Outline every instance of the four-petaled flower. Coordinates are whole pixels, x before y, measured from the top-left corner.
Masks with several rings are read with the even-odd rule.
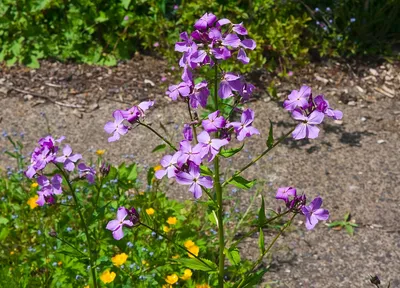
[[[191,162],[189,165],[189,172],[184,172],[182,171],[176,174],[176,180],[179,184],[184,185],[190,185],[189,191],[193,193],[193,196],[197,199],[201,197],[202,193],[202,188],[200,187],[208,188],[212,188],[213,186],[213,182],[210,176],[200,176],[200,170],[199,166],[195,165]]]
[[[227,125],[227,127],[233,127],[237,135],[237,139],[240,141],[243,141],[245,137],[249,137],[256,134],[260,134],[260,133],[256,128],[252,126],[252,123],[254,119],[254,111],[250,109],[247,109],[242,113],[241,118],[241,122],[232,122]]]
[[[69,145],[65,145],[63,149],[63,156],[57,157],[55,160],[56,162],[65,164],[64,165],[64,168],[68,171],[73,171],[75,167],[75,163],[80,159],[82,159],[82,155],[80,154],[72,154],[72,150],[70,146]]]
[[[217,154],[218,154],[221,147],[228,144],[230,142],[226,139],[211,139],[211,138],[207,131],[204,131],[199,134],[197,138],[199,143],[203,143],[203,154],[205,155],[209,154],[208,161],[210,162],[214,159]]]
[[[300,109],[296,109],[292,112],[292,116],[295,120],[302,121],[296,127],[292,134],[294,139],[299,140],[299,139],[308,138],[313,139],[318,137],[319,132],[319,128],[314,125],[321,124],[324,118],[324,114],[323,113],[316,110],[312,112],[309,116],[305,116]]]
[[[166,155],[162,158],[160,162],[162,167],[167,168],[165,169],[161,169],[155,172],[156,179],[160,179],[167,175],[169,179],[175,177],[177,169],[175,165],[177,165],[177,160],[181,153],[177,152],[173,155]]]
[[[274,198],[283,200],[287,203],[288,202],[297,196],[296,189],[292,187],[281,187],[277,189],[276,197]]]
[[[113,236],[115,240],[119,240],[123,238],[124,234],[123,230],[123,226],[126,226],[131,227],[135,224],[130,220],[125,220],[128,215],[128,210],[124,207],[119,207],[117,213],[117,218],[118,219],[109,221],[106,227],[106,229],[112,231]]]
[[[309,103],[309,99],[311,95],[311,88],[308,86],[306,86],[305,85],[301,87],[299,91],[295,90],[292,91],[289,95],[287,100],[285,100],[283,106],[286,110],[291,111],[298,107],[305,109],[308,107]]]
[[[206,119],[202,121],[202,125],[205,131],[209,132],[209,133],[218,131],[218,129],[224,128],[226,124],[226,121],[224,117],[222,116],[218,116],[220,115],[220,111],[218,110],[208,115],[208,119]]]
[[[196,165],[200,165],[202,159],[204,155],[203,152],[203,146],[202,144],[198,144],[193,147],[191,146],[190,142],[186,140],[182,140],[180,143],[180,149],[179,151],[181,152],[177,160],[177,163],[179,167],[180,167],[189,161],[190,161],[196,164]]]
[[[87,166],[83,163],[80,163],[78,166],[79,177],[86,177],[86,178],[90,184],[93,184],[95,181],[95,177],[96,171],[91,167]]]
[[[329,216],[329,211],[325,209],[320,208],[322,204],[322,200],[321,197],[317,197],[311,202],[309,206],[303,206],[302,209],[302,213],[305,215],[306,219],[306,228],[309,230],[313,229],[318,222],[319,221],[323,221],[328,220]]]
[[[112,134],[114,135],[108,138],[108,142],[112,142],[116,141],[120,139],[120,135],[125,135],[128,131],[128,127],[123,124],[124,118],[120,110],[116,110],[113,114],[114,120],[115,118],[114,122],[109,122],[105,124],[104,129],[107,133]]]

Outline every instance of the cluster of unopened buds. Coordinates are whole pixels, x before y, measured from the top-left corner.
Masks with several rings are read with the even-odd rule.
[[[46,136],[48,137],[42,138],[38,141],[38,145],[34,150],[31,156],[30,164],[24,174],[30,179],[37,176],[37,182],[39,186],[38,194],[39,198],[36,202],[39,206],[43,206],[45,203],[54,204],[56,200],[54,196],[62,194],[62,185],[63,177],[57,173],[50,179],[43,175],[43,171],[47,166],[48,164],[52,163],[58,166],[62,164],[64,170],[70,173],[76,169],[76,163],[79,177],[86,177],[89,183],[94,183],[96,171],[91,167],[87,166],[84,162],[77,164],[82,158],[82,154],[72,154],[72,150],[69,145],[65,145],[62,150],[62,156],[56,143],[60,143],[66,138],[64,137],[55,140],[52,136]]]

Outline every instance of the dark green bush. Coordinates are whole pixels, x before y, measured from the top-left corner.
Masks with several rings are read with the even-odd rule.
[[[398,0],[362,0],[326,1],[308,0],[301,1],[289,0],[243,0],[239,1],[227,0],[179,1],[161,0],[1,0],[0,5],[0,62],[5,62],[9,65],[20,63],[33,67],[39,67],[38,59],[51,58],[63,61],[69,60],[102,65],[114,65],[120,59],[129,59],[135,51],[144,51],[163,55],[172,60],[177,57],[172,48],[179,32],[191,29],[194,21],[207,11],[215,13],[218,17],[227,18],[238,23],[243,22],[258,45],[256,51],[252,53],[252,65],[266,65],[273,70],[278,66],[282,72],[291,62],[303,63],[308,61],[308,49],[315,48],[323,55],[337,56],[388,52],[391,45],[399,41],[400,18]],[[317,7],[321,12],[314,12]],[[353,17],[356,21],[350,22]]]

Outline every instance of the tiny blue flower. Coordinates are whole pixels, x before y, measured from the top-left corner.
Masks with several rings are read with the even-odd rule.
[[[354,23],[356,20],[356,18],[351,18],[350,21],[352,23]]]
[[[73,229],[71,227],[67,227],[66,230],[67,232],[71,232]]]
[[[315,12],[319,12],[321,10],[318,8],[319,7],[315,8]]]
[[[132,248],[134,246],[133,243],[129,242],[127,242],[127,246],[130,248]]]
[[[149,252],[150,257],[152,257],[154,254],[154,252]]]
[[[326,10],[327,12],[331,12],[331,8],[329,7],[327,7]]]
[[[154,231],[153,233],[152,231],[151,236],[155,237],[157,235]]]
[[[57,262],[54,262],[53,261],[52,266],[55,266],[53,267],[57,266]]]

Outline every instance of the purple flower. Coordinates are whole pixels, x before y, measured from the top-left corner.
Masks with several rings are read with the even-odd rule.
[[[189,168],[189,172],[182,172],[184,171],[179,172],[176,176],[176,180],[179,184],[184,185],[190,185],[189,191],[193,193],[193,195],[196,199],[200,198],[202,194],[202,190],[201,187],[209,188],[209,189],[213,187],[213,182],[211,177],[207,176],[200,176],[200,167],[192,163],[190,163]]]
[[[92,167],[86,166],[84,163],[80,163],[78,166],[79,177],[83,177],[85,176],[89,183],[92,184],[95,182],[95,176],[96,172]]]
[[[198,20],[197,20],[194,26],[195,29],[200,30],[205,30],[208,28],[212,27],[213,24],[217,21],[217,17],[214,14],[210,13],[206,13]]]
[[[186,82],[181,82],[181,83],[177,85],[173,85],[169,86],[168,90],[166,93],[172,100],[176,101],[179,95],[180,96],[185,97],[189,95],[191,91],[191,84],[190,84]]]
[[[112,231],[113,236],[115,240],[119,240],[123,238],[124,234],[123,230],[123,226],[126,226],[131,227],[135,224],[130,220],[125,220],[128,215],[128,210],[124,207],[119,207],[117,213],[117,218],[118,219],[109,221],[106,227],[106,229]]]
[[[255,86],[250,83],[244,83],[241,90],[240,89],[239,93],[242,97],[244,101],[248,101],[249,100],[251,95],[253,94],[253,90],[255,89]]]
[[[222,41],[222,45],[227,46],[234,47],[232,48],[237,48],[241,45],[241,41],[237,34],[228,34]]]
[[[220,115],[220,111],[218,110],[208,115],[208,119],[203,120],[202,123],[203,129],[210,133],[218,131],[218,129],[224,128],[226,124],[226,121],[224,117],[222,116],[218,116]]]
[[[156,42],[152,45],[155,47],[159,47],[159,42]]]
[[[114,120],[115,118],[114,122],[109,122],[105,124],[104,129],[107,133],[112,134],[114,135],[108,138],[108,142],[111,142],[116,141],[120,139],[120,135],[125,135],[128,131],[128,127],[126,126],[122,123],[124,119],[124,118],[120,110],[116,110],[113,114]]]
[[[218,47],[211,49],[211,51],[216,59],[220,59],[225,60],[229,59],[231,56],[232,55],[230,50],[228,48],[224,47]]]
[[[80,159],[82,159],[82,155],[80,154],[72,154],[72,150],[70,146],[69,145],[65,145],[63,149],[63,156],[57,157],[55,160],[56,162],[65,164],[64,165],[64,168],[68,171],[73,171],[75,167],[75,163]]]
[[[199,143],[203,144],[204,153],[205,155],[209,154],[208,161],[210,162],[214,159],[217,154],[218,154],[221,147],[228,144],[230,142],[226,139],[211,139],[211,138],[207,131],[204,131],[199,134],[197,138]]]
[[[313,99],[316,106],[316,110],[317,110],[323,113],[328,117],[338,120],[342,119],[343,115],[343,113],[339,110],[334,110],[331,108],[330,107],[329,103],[324,97],[324,95],[319,95]]]
[[[237,59],[244,64],[248,64],[250,62],[250,58],[247,55],[244,49],[239,49],[238,56],[237,54]]]
[[[246,49],[254,50],[256,47],[256,42],[254,40],[250,39],[245,39],[241,41],[240,46]]]
[[[287,111],[292,111],[296,108],[299,107],[303,109],[307,108],[309,104],[309,99],[311,95],[311,88],[308,86],[305,86],[305,85],[301,87],[299,91],[295,90],[292,91],[288,97],[288,100],[285,100],[283,105],[284,109],[289,110]]]
[[[309,116],[305,116],[300,109],[295,109],[292,113],[292,117],[296,120],[301,121],[301,123],[299,123],[295,129],[292,134],[293,138],[297,140],[305,138],[314,139],[318,137],[319,132],[319,128],[314,125],[321,124],[324,118],[324,114],[323,113],[316,110],[312,112]]]
[[[319,221],[324,221],[328,219],[329,217],[329,211],[325,209],[320,208],[322,204],[322,199],[321,197],[317,197],[311,202],[309,206],[303,206],[302,209],[301,209],[306,218],[306,227],[308,230],[312,230],[318,222]]]
[[[209,98],[210,93],[207,86],[209,84],[205,81],[199,82],[201,83],[196,84],[194,88],[193,93],[189,95],[190,100],[190,104],[192,108],[198,108],[199,105],[205,108],[207,104],[208,96]]]
[[[177,42],[175,45],[175,51],[182,52],[188,52],[191,48],[193,44],[193,42],[191,38],[189,36],[187,32],[183,32],[180,34],[180,38],[184,41],[181,42]]]
[[[161,179],[166,175],[167,175],[169,179],[175,177],[177,169],[175,165],[177,165],[177,161],[179,157],[182,153],[178,151],[173,155],[166,155],[161,159],[160,163],[162,167],[163,167],[167,169],[162,169],[155,172],[155,175],[157,179]]]
[[[292,200],[292,199],[297,197],[297,193],[295,188],[291,187],[281,187],[277,189],[276,197],[274,198],[283,200],[287,203]]]
[[[252,123],[254,120],[254,111],[250,109],[246,109],[242,114],[241,117],[241,122],[233,122],[228,124],[227,126],[229,127],[233,127],[237,135],[237,139],[240,141],[243,141],[245,137],[249,137],[255,134],[259,135],[260,134],[258,130],[254,127],[253,128]]]
[[[178,158],[177,161],[178,166],[180,167],[189,161],[190,161],[196,164],[196,165],[200,165],[201,161],[204,156],[203,148],[202,144],[198,144],[193,147],[191,146],[190,142],[186,140],[182,140],[180,143],[180,150],[181,154]]]
[[[145,102],[141,102],[138,106],[138,109],[140,113],[140,116],[143,117],[145,116],[145,111],[146,111],[151,108],[154,104],[154,101],[143,101]]]
[[[220,83],[218,94],[220,98],[225,99],[233,96],[233,91],[240,91],[242,87],[241,78],[240,76],[227,72],[229,73],[225,73],[224,78]]]
[[[39,176],[37,181],[40,187],[40,189],[38,192],[39,197],[37,201],[36,202],[39,206],[43,206],[46,202],[51,204],[55,203],[55,200],[53,195],[58,195],[62,194],[62,188],[61,184],[62,182],[62,178],[59,174],[55,174],[51,179],[51,181],[45,176]]]
[[[129,20],[129,16],[125,16],[124,19],[124,21],[128,21]]]
[[[134,106],[129,109],[120,111],[124,119],[131,123],[133,123],[139,119],[140,113],[138,107]]]
[[[184,139],[188,141],[192,141],[193,139],[193,131],[192,127],[188,124],[184,124],[183,132],[184,138]]]

